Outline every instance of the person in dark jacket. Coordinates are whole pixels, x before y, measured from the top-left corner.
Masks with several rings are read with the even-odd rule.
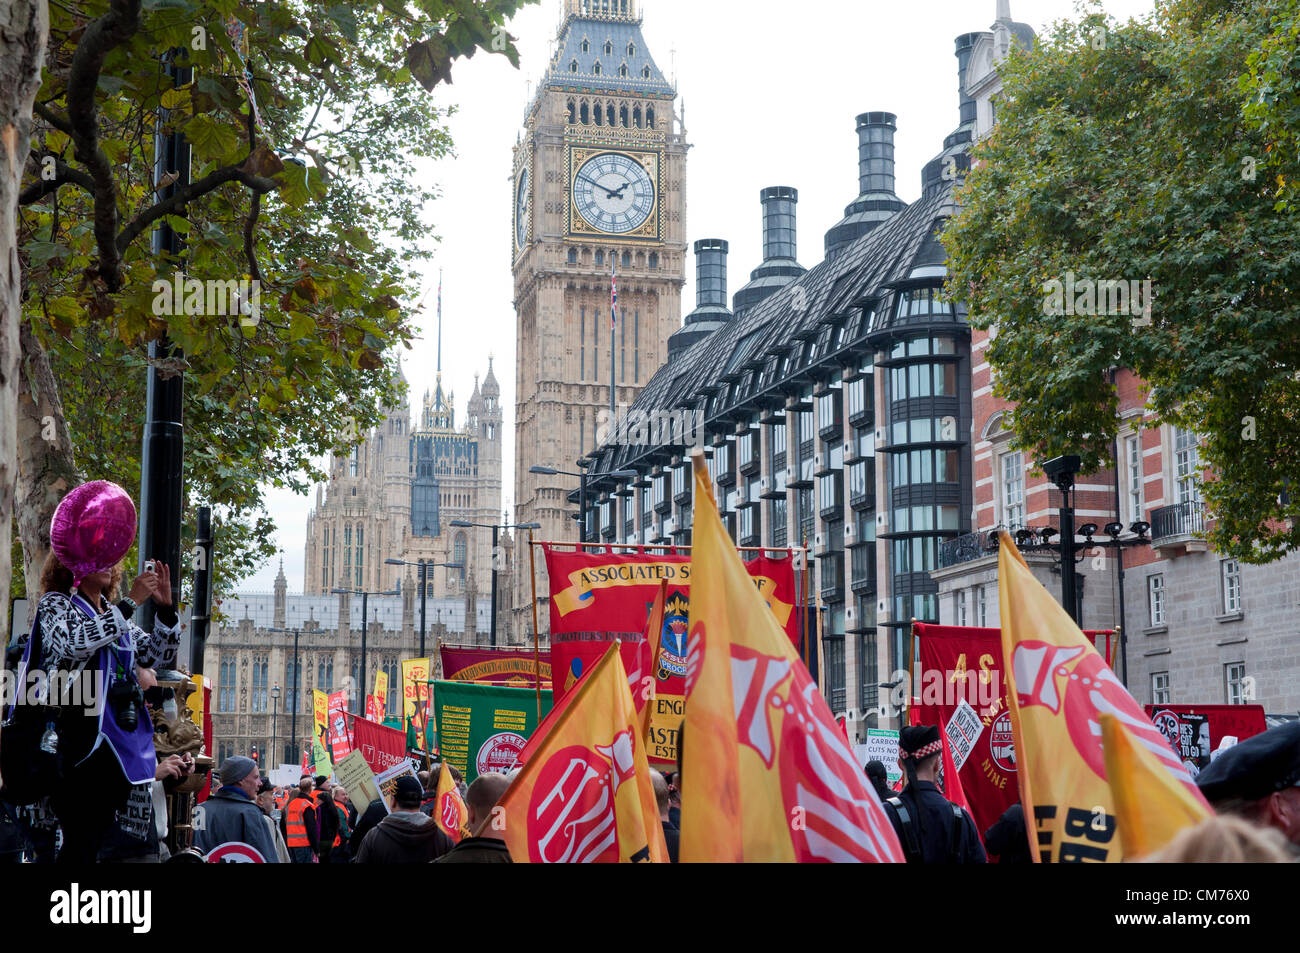
[[[973,820],[967,812],[946,799],[936,784],[942,753],[942,745],[938,726],[904,726],[899,735],[900,763],[908,782],[903,791],[884,800],[884,805],[909,863],[987,863],[987,858]]]
[[[354,862],[367,835],[387,816],[388,812],[386,805],[380,799],[376,798],[370,803],[362,814],[353,830],[351,838],[351,844]]]
[[[650,772],[658,812],[670,863],[678,863],[680,835],[678,828],[669,818],[670,804],[669,784],[663,774],[652,768]]]
[[[1028,840],[1023,805],[1018,801],[1008,807],[1000,817],[988,830],[984,836],[985,847],[989,854],[996,855],[1000,864],[1024,863],[1032,863],[1032,857]]]
[[[317,793],[317,815],[319,831],[320,863],[329,863],[335,839],[340,835],[338,812],[330,792],[332,786],[327,777],[322,775],[315,778]]]
[[[468,788],[466,799],[469,829],[476,835],[460,841],[449,853],[438,859],[439,863],[512,863],[507,846],[493,823],[493,809],[510,784],[505,775],[494,772],[480,775]]]
[[[194,846],[204,854],[210,853],[215,847],[232,842],[243,842],[256,849],[268,864],[278,862],[277,852],[261,811],[254,800],[261,780],[257,765],[250,758],[238,756],[229,759],[221,766],[220,777],[223,787],[196,808]]]
[[[356,855],[356,863],[402,864],[407,863],[427,863],[450,851],[453,845],[451,840],[429,816],[419,811],[424,789],[416,778],[406,775],[398,778],[392,796],[392,811],[362,841]]]
[[[281,831],[293,862],[297,864],[315,863],[319,848],[317,812],[312,798],[313,780],[305,775],[300,781],[298,787],[283,808],[280,821]],[[302,833],[289,832],[288,826],[290,818],[296,816],[301,811]],[[307,802],[300,808],[295,804],[299,801]]]

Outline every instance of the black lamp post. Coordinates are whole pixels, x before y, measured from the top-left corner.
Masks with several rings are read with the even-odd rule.
[[[294,677],[289,689],[292,695],[291,714],[291,726],[292,744],[295,745],[299,742],[296,733],[296,722],[297,710],[300,705],[300,697],[301,677],[299,651],[299,642],[300,630],[297,626],[291,630],[283,628],[277,628],[271,627],[267,631],[276,633],[287,634],[291,631],[294,637]]]
[[[527,529],[534,530],[542,528],[539,523],[510,524],[484,524],[463,520],[452,520],[449,525],[456,528],[490,528],[492,532],[491,608],[490,621],[490,630],[491,644],[494,648],[497,644],[497,596],[498,574],[498,541],[500,529]]]
[[[277,748],[277,731],[278,709],[278,702],[281,690],[279,684],[274,684],[270,692],[273,703],[273,720],[270,750],[273,756]]]
[[[1152,540],[1147,535],[1151,525],[1145,521],[1134,521],[1129,528],[1134,537],[1120,539],[1125,527],[1122,522],[1114,521],[1102,527],[1090,522],[1078,527],[1078,533],[1085,537],[1081,543],[1075,540],[1074,512],[1070,495],[1081,464],[1080,457],[1071,455],[1054,458],[1044,463],[1043,469],[1047,477],[1058,487],[1063,497],[1060,518],[1059,543],[1053,543],[1051,538],[1059,532],[1051,526],[1038,529],[1022,529],[1016,532],[1016,545],[1022,551],[1041,551],[1054,549],[1058,550],[1062,580],[1062,605],[1076,625],[1083,627],[1074,567],[1083,557],[1077,554],[1096,548],[1114,548],[1122,561],[1123,548],[1150,544]],[[1125,635],[1121,628],[1121,670],[1126,682],[1127,668]],[[998,534],[991,533],[988,540],[989,551],[996,549]],[[1101,541],[1094,537],[1102,531],[1110,538]]]
[[[414,563],[394,558],[385,559],[385,564],[397,566],[413,566],[418,568],[420,601],[419,657],[426,657],[426,600],[429,569],[439,567],[458,569],[463,569],[465,564],[453,562],[440,563],[421,559]]]
[[[567,471],[539,465],[530,467],[529,473],[548,476],[559,475],[574,476],[579,478],[579,510],[578,519],[580,524],[579,539],[581,543],[589,542],[587,531],[587,470],[591,465],[591,461],[584,457],[577,461],[580,471]],[[618,479],[637,479],[642,475],[634,469],[622,469],[612,471],[606,475]]]
[[[362,595],[362,609],[360,680],[360,684],[357,689],[359,698],[364,698],[364,687],[367,683],[367,640],[368,618],[368,599],[369,595],[382,596],[395,596],[400,594],[398,590],[390,591],[373,591],[335,588],[330,591],[335,594]]]

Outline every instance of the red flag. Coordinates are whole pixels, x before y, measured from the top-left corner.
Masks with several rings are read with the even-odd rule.
[[[943,792],[946,799],[962,808],[973,817],[973,813],[963,789],[959,773],[955,766],[945,728],[940,725],[940,731],[942,746]],[[979,838],[982,844],[982,834],[976,825]]]

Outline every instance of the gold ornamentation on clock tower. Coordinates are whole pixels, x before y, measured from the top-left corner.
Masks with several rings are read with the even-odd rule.
[[[686,265],[686,134],[676,109],[676,91],[654,60],[642,35],[637,0],[566,0],[554,55],[526,113],[523,134],[514,151],[512,249],[517,335],[516,447],[515,492],[517,522],[541,524],[537,539],[578,541],[577,508],[566,499],[579,483],[575,476],[530,474],[534,465],[576,472],[578,458],[592,451],[609,425],[611,332],[615,403],[626,407],[667,357],[667,340],[681,325],[681,297]],[[531,632],[531,588],[525,572],[517,577],[518,635]],[[618,303],[611,328],[611,273],[617,273]],[[538,560],[538,594],[545,595],[544,566]],[[542,632],[548,631],[545,603],[538,609]]]

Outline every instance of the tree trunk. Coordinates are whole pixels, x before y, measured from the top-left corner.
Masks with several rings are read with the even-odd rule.
[[[57,385],[47,352],[27,321],[19,323],[23,363],[18,399],[18,474],[16,496],[16,515],[23,552],[29,597],[35,597],[42,567],[50,546],[49,531],[53,514],[63,496],[85,479],[76,469],[74,452]]]
[[[19,387],[21,290],[22,283],[17,244],[18,198],[24,169],[29,159],[33,103],[41,82],[41,69],[48,36],[48,11],[45,0],[8,0],[0,6],[0,579],[8,591],[12,576],[11,549],[18,448],[17,439],[17,406]],[[8,605],[0,613],[0,641],[9,641]]]

